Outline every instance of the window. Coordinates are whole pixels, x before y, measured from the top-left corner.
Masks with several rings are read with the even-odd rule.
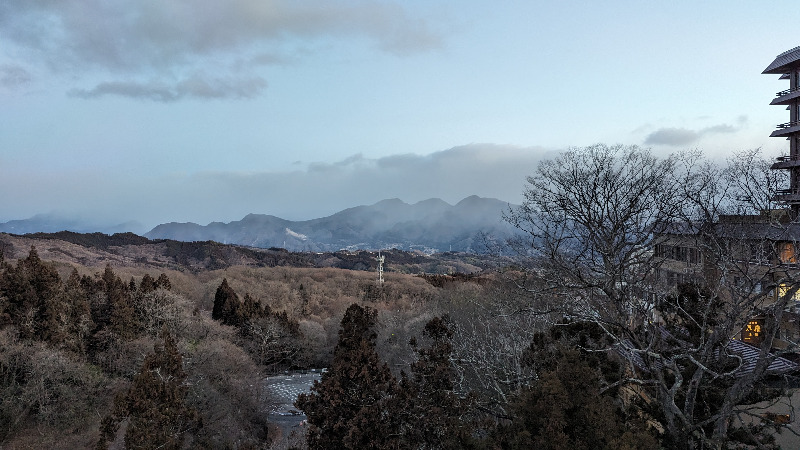
[[[783,284],[778,287],[777,291],[778,299],[779,299],[789,294],[790,290],[791,290],[792,286],[784,284]],[[794,294],[792,298],[792,299],[796,301],[800,301],[800,289],[798,289]]]
[[[697,248],[689,248],[689,250],[688,254],[689,258],[688,262],[694,264],[700,263],[700,254]]]
[[[782,263],[793,264],[797,262],[793,243],[787,242],[779,242],[778,245],[778,251],[781,264]]]
[[[742,340],[749,343],[758,342],[762,340],[762,335],[763,319],[753,319],[748,322],[745,328],[742,333]]]

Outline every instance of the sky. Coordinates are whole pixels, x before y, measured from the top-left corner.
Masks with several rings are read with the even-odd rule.
[[[453,204],[472,194],[520,203],[526,175],[533,173],[538,162],[568,148],[600,143],[638,145],[660,154],[699,149],[709,158],[721,161],[736,152],[759,147],[770,157],[788,151],[786,141],[768,137],[776,124],[789,121],[785,109],[768,104],[789,82],[761,73],[778,54],[800,44],[789,23],[796,22],[796,3],[787,1],[550,1],[196,0],[3,0],[0,4],[0,223],[46,213],[106,225],[135,220],[147,229],[164,222],[230,222],[253,212],[302,221],[394,197],[410,203],[437,197]]]

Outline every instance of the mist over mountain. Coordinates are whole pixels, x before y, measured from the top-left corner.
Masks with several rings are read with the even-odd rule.
[[[64,217],[57,214],[38,214],[28,219],[12,220],[5,222],[0,222],[0,232],[13,234],[46,233],[53,233],[61,231],[70,231],[78,233],[88,233],[99,232],[107,234],[130,232],[137,234],[143,234],[146,230],[145,226],[136,221],[130,221],[118,224],[101,224],[88,222],[80,219]]]
[[[470,196],[453,205],[439,199],[431,199],[412,204],[396,199],[383,200],[372,205],[349,208],[327,217],[303,221],[292,221],[269,215],[249,214],[241,220],[228,223],[214,222],[204,226],[194,223],[169,223],[158,225],[144,235],[151,239],[168,239],[182,241],[213,241],[264,248],[279,247],[294,251],[333,251],[343,249],[376,249],[395,248],[403,250],[418,250],[427,253],[457,251],[484,253],[490,241],[502,241],[515,234],[516,230],[502,219],[510,204],[496,199]]]

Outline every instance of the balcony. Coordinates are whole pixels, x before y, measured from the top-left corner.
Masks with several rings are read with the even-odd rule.
[[[776,98],[769,105],[785,105],[791,103],[800,97],[800,87],[795,87],[776,93]]]
[[[775,191],[775,196],[771,199],[775,201],[790,202],[800,202],[800,188],[791,188],[789,189],[779,189]]]
[[[769,137],[787,137],[800,131],[800,121],[793,121],[791,122],[784,123],[776,126],[777,130],[773,131]]]
[[[784,169],[796,167],[800,166],[800,153],[795,155],[784,155],[775,159],[778,161],[772,164],[771,169]]]

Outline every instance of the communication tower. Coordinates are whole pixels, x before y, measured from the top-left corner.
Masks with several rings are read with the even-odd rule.
[[[380,251],[379,249],[379,253],[376,259],[378,263],[378,281],[379,285],[382,285],[384,281],[383,278],[383,266],[385,258],[385,257],[381,255]]]

